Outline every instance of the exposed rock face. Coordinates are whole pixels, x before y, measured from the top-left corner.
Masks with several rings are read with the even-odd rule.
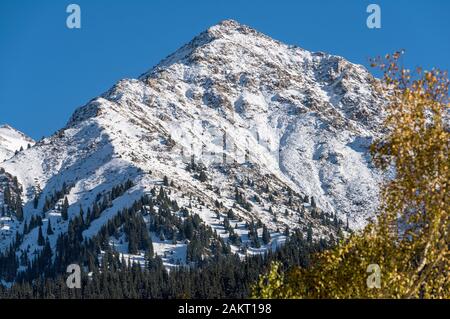
[[[350,215],[356,224],[361,224],[365,214],[373,211],[376,203],[378,177],[368,161],[367,149],[382,120],[382,97],[374,88],[375,79],[361,66],[352,64],[343,58],[322,53],[312,53],[297,47],[285,45],[237,22],[228,20],[207,30],[142,76],[141,80],[149,84],[150,90],[155,92],[151,104],[158,107],[172,104],[177,109],[197,118],[201,109],[202,120],[215,127],[226,127],[228,123],[242,130],[235,138],[242,148],[248,147],[262,166],[273,168],[276,175],[288,180],[297,186],[298,190],[313,195],[323,207]],[[259,144],[250,137],[242,144],[244,136],[259,136]],[[218,124],[210,110],[215,110],[220,118]],[[278,153],[275,157],[270,156],[264,162],[264,155]],[[261,140],[267,142],[260,151]]]

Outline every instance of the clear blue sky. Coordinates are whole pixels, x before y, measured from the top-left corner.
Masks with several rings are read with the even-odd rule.
[[[323,51],[343,56],[353,62],[367,65],[367,58],[406,48],[405,65],[412,67],[422,64],[426,69],[434,66],[450,70],[450,0],[386,0],[343,0],[329,1],[311,0],[237,1],[137,0],[72,0],[68,1],[8,0],[0,0],[0,123],[7,123],[36,138],[51,134],[65,124],[74,109],[105,91],[121,78],[135,78],[203,30],[221,20],[231,18],[255,28],[278,40],[314,51]],[[72,31],[66,27],[66,8],[71,2],[81,5],[82,29]],[[378,30],[366,28],[366,6],[371,3],[380,4],[382,11],[382,28]]]

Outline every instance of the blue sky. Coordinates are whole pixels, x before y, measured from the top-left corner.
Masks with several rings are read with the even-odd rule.
[[[314,51],[323,51],[343,56],[353,62],[367,65],[368,58],[401,49],[407,49],[403,63],[410,67],[421,65],[428,69],[434,66],[450,70],[450,0],[391,0],[385,1],[345,0],[327,1],[313,0],[241,1],[233,0],[201,1],[173,0],[169,1],[119,0],[52,0],[0,0],[0,123],[8,123],[37,139],[50,134],[65,125],[73,110],[108,89],[121,78],[135,78],[203,30],[223,19],[231,18],[248,25],[281,41]],[[368,29],[366,25],[366,8],[371,2],[381,5],[382,29]],[[66,28],[66,7],[71,3],[80,4],[82,29],[77,30]]]

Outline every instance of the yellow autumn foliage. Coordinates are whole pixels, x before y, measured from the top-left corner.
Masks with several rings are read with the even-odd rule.
[[[375,219],[363,230],[353,234],[334,248],[313,256],[310,267],[293,269],[285,273],[281,272],[279,264],[274,264],[268,274],[262,275],[253,288],[253,297],[258,298],[450,298],[450,245],[449,146],[450,142],[449,121],[449,82],[447,73],[439,70],[425,71],[419,69],[412,74],[409,70],[399,67],[398,60],[402,53],[397,53],[373,60],[373,64],[383,69],[384,77],[378,88],[386,93],[387,99],[385,126],[386,133],[382,139],[375,141],[371,148],[373,161],[378,168],[392,174],[381,187],[380,209]],[[373,274],[367,271],[370,264],[379,266],[380,287],[367,284]]]

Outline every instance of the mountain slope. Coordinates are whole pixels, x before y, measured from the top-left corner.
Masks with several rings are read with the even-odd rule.
[[[14,155],[17,150],[18,152],[21,148],[26,149],[29,145],[33,145],[34,143],[33,139],[30,138],[21,132],[18,131],[8,125],[0,125],[0,162],[10,158]]]
[[[23,229],[25,224],[40,215],[43,230],[50,220],[55,233],[48,235],[50,247],[57,250],[58,235],[67,233],[71,227],[69,220],[83,216],[82,239],[92,239],[125,208],[129,208],[144,196],[155,198],[159,188],[163,187],[173,214],[182,222],[196,214],[220,238],[232,244],[231,249],[242,254],[258,253],[282,243],[289,230],[297,229],[316,240],[337,238],[347,222],[354,228],[361,227],[376,208],[378,174],[370,164],[367,151],[373,137],[379,134],[377,128],[382,119],[382,98],[375,89],[376,80],[362,66],[354,65],[342,58],[322,53],[312,53],[296,47],[285,45],[235,21],[227,20],[207,30],[139,78],[119,81],[113,88],[74,112],[66,127],[0,165],[5,171],[0,199],[5,204],[5,184],[24,202],[24,222],[11,213],[12,218],[3,218],[0,225],[0,249],[4,250],[13,242],[15,231],[25,234],[16,247],[17,254],[39,252],[43,248],[38,243],[39,227]],[[142,206],[143,220],[151,230],[150,234],[155,252],[163,257],[167,266],[189,261],[193,239],[171,236],[169,227],[155,228],[153,210],[164,213],[163,200],[155,200]],[[108,237],[110,245],[128,257],[130,252],[130,235],[120,227],[115,237]],[[88,211],[93,210],[106,196],[108,202],[95,218],[86,222]],[[61,215],[67,197],[69,221]],[[271,234],[271,241],[262,240],[266,225]],[[130,255],[137,260],[145,255],[141,250]],[[112,199],[113,188],[119,186],[122,190]],[[208,255],[212,250],[205,249],[201,255]],[[255,240],[254,221],[259,239]],[[239,242],[230,240],[237,235]]]

